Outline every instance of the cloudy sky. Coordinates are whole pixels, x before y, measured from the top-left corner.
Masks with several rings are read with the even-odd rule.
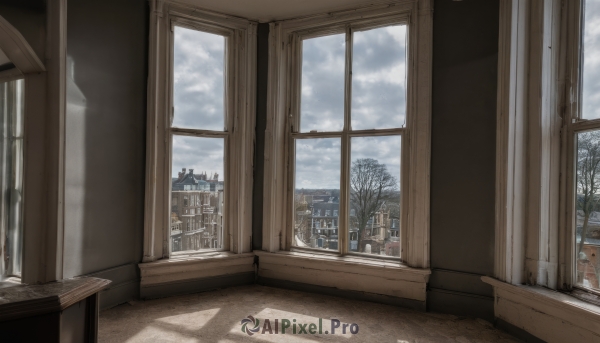
[[[395,26],[354,33],[353,70],[352,125],[354,129],[401,127],[404,123],[405,111],[405,26]],[[225,40],[222,36],[176,27],[174,49],[174,115],[173,126],[180,127],[222,131],[224,123],[223,89]],[[305,40],[303,44],[301,107],[301,131],[339,131],[343,128],[344,94],[345,34],[340,34]],[[340,139],[299,139],[296,144],[296,184],[298,188],[339,188],[340,162]],[[172,176],[176,177],[181,168],[194,168],[196,173],[204,171],[223,174],[223,140],[216,138],[201,138],[174,136]],[[390,171],[398,178],[400,169],[400,137],[378,137],[374,138],[354,138],[352,145],[352,159],[370,157],[385,163]]]
[[[405,110],[406,106],[405,91],[406,66],[405,61],[405,48],[406,26],[393,26],[361,32],[355,32],[354,37],[353,58],[351,123],[354,130],[402,127],[405,122]]]
[[[405,115],[405,46],[406,26],[394,26],[354,33],[352,91],[352,129],[379,129],[403,126]],[[340,131],[343,127],[344,92],[345,34],[340,34],[303,40],[302,92],[301,97],[301,132],[318,131]],[[303,139],[296,141],[296,188],[339,188],[340,168],[340,139]],[[399,180],[400,168],[400,136],[388,137],[354,138],[351,144],[351,159],[366,158],[373,158],[386,165],[389,171]]]
[[[216,138],[196,137],[173,135],[172,154],[172,177],[177,177],[182,168],[190,169],[194,169],[194,174],[198,174],[205,172],[211,177],[216,171],[219,175],[219,180],[223,182],[224,150],[224,138]]]
[[[179,27],[175,27],[174,36],[174,113],[173,126],[187,128],[223,131],[224,125],[224,65],[225,37]],[[210,174],[217,172],[221,181],[223,180],[223,168],[224,140],[220,138],[202,138],[182,136],[173,136],[172,177],[176,177],[182,168],[193,169],[195,174],[203,172]]]
[[[600,0],[586,0],[585,5],[584,50],[583,81],[582,106],[582,114],[583,118],[588,119],[600,118]]]
[[[174,113],[173,126],[198,129],[223,131],[224,125],[224,67],[225,37],[218,35],[192,30],[180,27],[175,27],[174,36],[174,85],[173,89],[174,103]]]

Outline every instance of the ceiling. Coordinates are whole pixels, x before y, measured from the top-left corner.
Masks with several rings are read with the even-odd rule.
[[[390,1],[373,0],[369,1],[363,0],[221,0],[217,1],[211,0],[175,0],[178,2],[192,5],[197,7],[234,15],[261,22],[269,22],[277,20],[288,19],[304,16],[325,13],[331,11],[353,8],[358,6]]]

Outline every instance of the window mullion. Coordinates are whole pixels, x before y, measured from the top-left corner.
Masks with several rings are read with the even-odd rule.
[[[353,36],[351,26],[346,27],[346,45],[345,68],[345,85],[344,108],[344,126],[342,136],[341,149],[342,157],[341,155],[340,202],[340,210],[338,224],[338,248],[341,255],[345,255],[348,251],[349,229],[349,223],[350,183],[350,138],[348,133],[351,129],[351,112],[352,58],[352,40]]]

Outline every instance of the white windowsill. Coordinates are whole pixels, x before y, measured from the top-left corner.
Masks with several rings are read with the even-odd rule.
[[[430,269],[414,268],[407,266],[398,260],[394,260],[371,258],[368,256],[362,256],[352,255],[340,256],[336,254],[330,253],[290,251],[279,251],[274,253],[262,251],[253,252],[260,257],[274,257],[302,261],[302,260],[321,263],[332,266],[339,265],[354,266],[362,268],[369,268],[409,273],[414,275],[418,275],[422,277],[428,277],[431,273]]]
[[[431,271],[427,269],[409,267],[397,261],[382,260],[350,256],[342,256],[307,252],[287,251],[272,252],[254,251],[259,258],[258,274],[260,278],[270,279],[335,288],[342,290],[356,291],[415,300],[424,302],[426,298],[426,287]]]
[[[515,285],[503,282],[493,278],[485,276],[481,278],[483,282],[495,287],[517,294],[528,297],[534,300],[540,301],[557,308],[563,310],[573,311],[579,314],[593,315],[598,316],[598,320],[600,320],[600,306],[595,305],[560,292],[539,286]]]
[[[585,341],[590,338],[597,339],[600,335],[600,306],[589,303],[566,294],[539,286],[514,285],[486,276],[482,278],[482,281],[494,287],[495,299],[495,316],[512,324],[548,342],[574,341]]]
[[[197,254],[172,256],[171,258],[138,264],[140,270],[142,287],[152,285],[164,283],[177,282],[241,273],[254,272],[254,253],[249,253],[237,254],[230,252],[221,251],[208,254]]]
[[[397,261],[374,259],[352,256],[342,256],[314,253],[281,251],[272,253],[263,251],[256,251],[251,253],[237,254],[229,252],[173,256],[172,258],[139,264],[141,276],[141,287],[242,273],[255,272],[254,257],[259,256],[259,276],[263,277],[359,291],[425,301],[426,297],[426,286],[431,270],[409,267]]]

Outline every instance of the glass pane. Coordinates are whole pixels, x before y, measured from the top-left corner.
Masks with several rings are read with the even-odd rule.
[[[301,132],[320,131],[339,131],[343,129],[344,117],[344,84],[345,62],[345,33],[309,39],[303,41],[302,83],[301,98]]]
[[[582,109],[581,116],[585,119],[591,119],[600,118],[600,0],[587,0],[585,3],[585,13],[583,35],[583,42],[584,48],[582,78],[583,87],[582,94]]]
[[[21,277],[23,242],[23,218],[22,214],[23,204],[23,105],[24,80],[17,80],[0,84],[0,163],[2,167],[0,171],[0,191],[2,195],[0,199],[0,245],[5,250],[0,261],[0,282],[10,277]]]
[[[340,172],[340,162],[341,150],[339,138],[322,138],[320,139],[303,139],[295,141],[296,151],[296,167],[294,204],[296,213],[295,220],[295,227],[293,241],[293,246],[338,250],[338,224]]]
[[[224,172],[224,138],[204,138],[173,135],[172,158],[171,224],[170,231],[172,252],[196,250],[223,250],[224,234],[223,220],[224,210],[224,183],[223,178]]]
[[[367,137],[351,138],[350,194],[349,235],[349,251],[377,255],[400,257],[400,170],[401,136],[387,136],[383,137]]]
[[[600,195],[600,131],[591,131],[577,134],[577,160],[576,173],[577,183],[576,206],[576,245],[575,250],[576,256],[577,284],[589,288],[599,289],[600,267]]]
[[[406,104],[406,26],[391,26],[353,33],[353,42],[352,89],[351,123],[354,130],[396,128],[405,125]]]
[[[224,131],[224,98],[225,90],[224,86],[225,68],[225,37],[217,35],[175,26],[174,36],[173,93],[174,116],[172,125],[176,127],[198,129]]]

